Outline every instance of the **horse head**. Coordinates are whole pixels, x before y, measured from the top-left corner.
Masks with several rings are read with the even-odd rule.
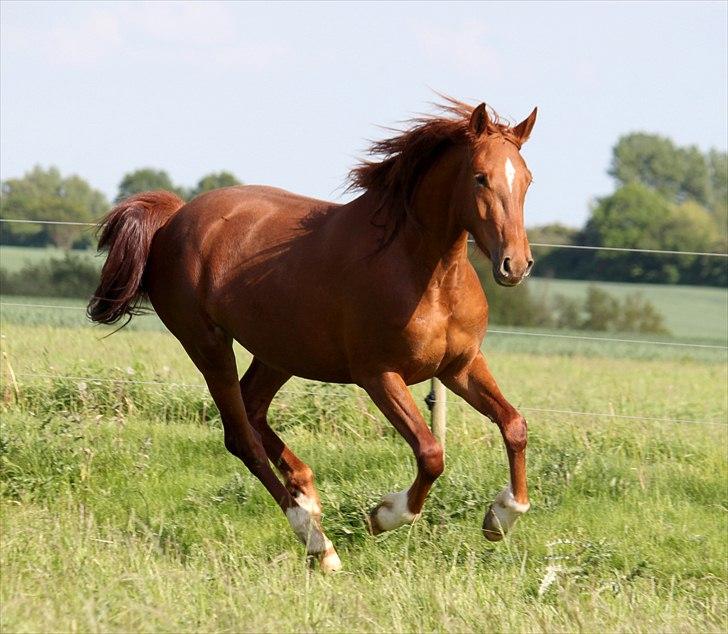
[[[528,276],[533,266],[533,260],[524,225],[524,206],[525,196],[532,179],[531,174],[520,152],[521,147],[529,137],[535,123],[537,108],[525,120],[513,127],[508,127],[490,119],[486,105],[482,103],[472,111],[468,129],[472,140],[472,205],[466,205],[463,224],[492,263],[495,280],[503,286],[515,286]]]

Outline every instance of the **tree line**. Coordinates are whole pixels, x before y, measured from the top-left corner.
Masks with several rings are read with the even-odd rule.
[[[588,220],[582,229],[553,224],[529,228],[531,242],[681,251],[725,253],[728,249],[728,159],[726,153],[713,150],[703,153],[696,146],[680,147],[668,138],[653,134],[634,133],[621,137],[614,147],[608,173],[616,180],[613,194],[597,199],[591,206]],[[699,256],[534,248],[536,259],[534,275],[573,279],[659,283],[692,283],[728,286],[728,259]],[[22,177],[3,181],[0,197],[0,218],[95,222],[111,207],[104,195],[79,176],[63,176],[56,167],[45,169],[37,166]],[[159,188],[173,191],[186,200],[211,189],[240,184],[235,175],[225,171],[204,175],[193,188],[176,185],[165,171],[145,167],[123,175],[114,203],[138,192]],[[33,246],[87,247],[92,245],[92,233],[70,226],[2,224],[0,243]]]
[[[588,221],[583,228],[574,229],[556,223],[529,229],[529,238],[533,242],[713,253],[726,253],[728,249],[728,161],[726,153],[713,150],[703,154],[697,147],[678,147],[670,139],[655,135],[636,133],[621,137],[613,149],[609,174],[615,179],[616,190],[610,195],[597,199],[591,207]],[[724,286],[728,284],[728,259],[715,257],[540,248],[535,251],[537,264],[533,274],[557,278],[658,283],[692,283]]]
[[[3,181],[0,197],[0,218],[62,221],[71,222],[97,222],[112,206],[102,192],[95,189],[85,180],[75,175],[64,177],[56,167],[44,168],[36,166],[22,177]],[[242,184],[235,175],[226,171],[206,174],[192,187],[176,186],[166,171],[149,168],[143,168],[125,174],[118,187],[114,204],[138,192],[160,189],[171,191],[186,200],[213,189]],[[93,235],[79,227],[63,225],[44,225],[3,223],[0,235],[0,244],[30,246],[56,246],[67,249],[90,247],[93,242]]]

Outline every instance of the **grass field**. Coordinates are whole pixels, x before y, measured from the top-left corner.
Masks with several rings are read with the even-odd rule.
[[[486,350],[503,390],[530,420],[529,475],[533,508],[504,543],[493,545],[482,539],[479,529],[487,504],[508,479],[504,451],[496,428],[452,398],[448,418],[447,466],[416,525],[374,538],[366,535],[362,516],[384,493],[404,488],[414,475],[410,451],[358,388],[293,380],[274,403],[271,419],[295,451],[315,469],[325,511],[324,525],[343,559],[344,571],[328,578],[310,570],[283,516],[245,468],[224,450],[218,417],[197,373],[176,342],[153,324],[100,339],[101,330],[48,324],[35,308],[20,318],[3,309],[3,342],[20,387],[17,398],[3,368],[4,401],[0,439],[2,513],[0,623],[3,632],[70,631],[518,631],[719,632],[728,628],[728,480],[727,371],[724,353],[646,357],[627,344],[622,354],[567,353],[550,340],[526,349],[517,337],[503,337]],[[565,414],[570,411],[704,421],[683,423]],[[427,388],[413,387],[419,404]],[[239,349],[241,369],[250,357]]]
[[[46,247],[42,248],[7,246],[0,246],[0,267],[12,272],[20,270],[27,264],[35,264],[47,259],[54,258],[63,258],[68,251],[57,247]],[[72,250],[73,254],[93,260],[97,257],[95,250]]]

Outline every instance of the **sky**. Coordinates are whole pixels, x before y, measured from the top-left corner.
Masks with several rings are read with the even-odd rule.
[[[0,177],[18,177],[38,163],[82,176],[112,199],[124,173],[145,166],[166,169],[177,184],[192,186],[207,172],[229,170],[246,183],[269,184],[314,197],[344,201],[351,197],[343,188],[348,170],[363,156],[368,141],[388,134],[381,126],[396,126],[413,115],[430,111],[435,90],[475,103],[485,101],[516,124],[538,105],[538,122],[522,153],[535,177],[526,202],[526,223],[531,226],[551,222],[582,226],[593,200],[615,189],[607,172],[612,147],[620,136],[637,130],[669,136],[678,143],[725,150],[728,143],[728,3],[724,2],[469,2],[389,3],[3,2],[0,6]]]

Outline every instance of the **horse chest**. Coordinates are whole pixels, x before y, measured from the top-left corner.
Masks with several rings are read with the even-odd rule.
[[[464,313],[453,306],[439,304],[417,312],[410,321],[403,334],[408,356],[403,365],[403,370],[409,382],[416,382],[432,376],[443,366],[466,354],[479,344],[485,328],[485,310],[479,314],[468,311]]]

